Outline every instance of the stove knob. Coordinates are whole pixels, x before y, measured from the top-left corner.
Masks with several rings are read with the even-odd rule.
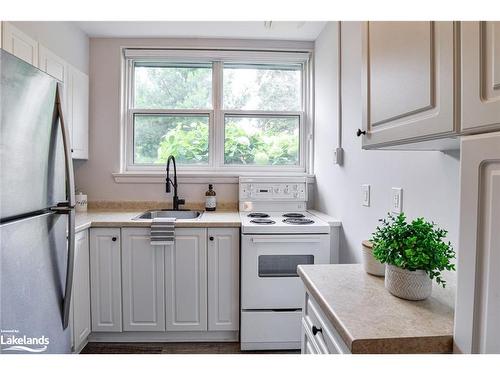
[[[296,193],[293,193],[294,198],[297,198],[298,197],[298,193],[294,192]]]
[[[288,187],[284,189],[284,193],[287,194],[289,194],[289,188]]]

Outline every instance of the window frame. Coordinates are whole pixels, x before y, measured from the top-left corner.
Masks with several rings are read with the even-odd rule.
[[[206,175],[215,176],[234,176],[258,174],[267,174],[306,175],[312,171],[312,120],[312,54],[310,50],[294,51],[236,50],[158,49],[122,48],[122,83],[121,92],[122,108],[120,172],[114,175],[156,175],[164,172],[165,166],[156,164],[134,164],[134,118],[135,114],[198,115],[208,115],[209,123],[209,146],[208,165],[179,165],[178,174],[200,176]],[[299,117],[299,164],[294,166],[289,165],[251,166],[224,164],[225,116],[271,117],[294,116]],[[212,109],[142,109],[134,107],[134,71],[135,63],[158,62],[165,59],[170,63],[212,63]],[[301,65],[301,111],[228,110],[223,108],[223,69],[224,63],[238,64]]]

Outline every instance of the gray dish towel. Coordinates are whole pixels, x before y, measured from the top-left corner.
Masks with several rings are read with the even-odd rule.
[[[175,238],[175,218],[153,218],[151,225],[151,234],[150,238],[151,242],[151,245],[167,245],[174,244]]]

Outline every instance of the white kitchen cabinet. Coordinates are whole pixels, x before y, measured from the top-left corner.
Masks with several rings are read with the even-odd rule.
[[[36,67],[38,67],[38,42],[15,27],[9,22],[2,22],[2,48],[6,51],[23,60]]]
[[[84,230],[75,234],[75,247],[74,270],[73,281],[72,304],[72,318],[71,322],[73,342],[73,352],[79,352],[85,345],[91,330],[90,297],[90,280],[89,269],[90,265],[89,254],[89,241],[88,230]]]
[[[239,328],[239,232],[237,228],[208,228],[208,290],[208,329],[212,331],[237,331]]]
[[[457,261],[457,291],[455,311],[454,345],[457,352],[466,353],[500,353],[500,272],[500,238],[499,234],[500,222],[500,132],[463,137],[461,146],[460,171],[460,204],[459,247]]]
[[[122,310],[121,287],[121,269],[120,228],[90,228],[90,235],[91,301],[92,331],[101,332],[122,332]]]
[[[71,146],[72,155],[73,159],[88,159],[88,142],[89,120],[89,76],[72,66],[68,64],[68,74],[65,82],[66,90],[66,117],[68,126],[70,130]]]
[[[165,331],[165,275],[164,271],[165,253],[165,246],[151,246],[150,228],[122,228],[122,283],[123,305],[123,331]]]
[[[207,230],[203,228],[175,228],[175,244],[165,246],[166,310],[166,331],[203,331],[207,329]]]
[[[38,53],[38,57],[39,69],[43,71],[57,79],[63,83],[66,81],[68,72],[67,69],[67,65],[66,61],[55,54],[45,47],[39,44]]]
[[[461,95],[461,111],[462,119],[461,128],[464,133],[475,133],[500,130],[500,21],[490,21],[486,22],[461,22],[460,28],[461,34]]]
[[[454,22],[423,22],[367,22],[363,24],[362,39],[363,129],[366,133],[362,137],[363,148],[368,149],[397,145],[456,135],[458,128],[458,119],[455,114],[454,99],[455,88],[454,83]],[[449,147],[449,143],[444,141],[443,145],[433,143],[429,149],[444,149]]]
[[[326,319],[325,315],[313,297],[306,291],[302,312],[302,331],[301,354],[350,354],[351,352],[337,331],[330,322]]]

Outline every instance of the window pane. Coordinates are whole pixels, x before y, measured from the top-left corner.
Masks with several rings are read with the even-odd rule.
[[[174,155],[178,164],[208,164],[209,115],[150,115],[136,114],[134,117],[134,164],[165,164],[170,154]]]
[[[155,64],[143,65],[136,63],[135,67],[134,98],[134,108],[162,109],[203,109],[212,108],[212,70],[211,65],[190,64],[164,65],[153,65]]]
[[[278,66],[274,67],[267,65],[231,65],[225,64],[223,75],[223,100],[225,109],[242,110],[298,111],[301,110],[301,67],[297,65],[286,67]]]
[[[242,165],[256,165],[260,166],[273,165],[299,165],[299,116],[275,117],[257,117],[225,116],[225,145],[224,154],[225,164]]]

